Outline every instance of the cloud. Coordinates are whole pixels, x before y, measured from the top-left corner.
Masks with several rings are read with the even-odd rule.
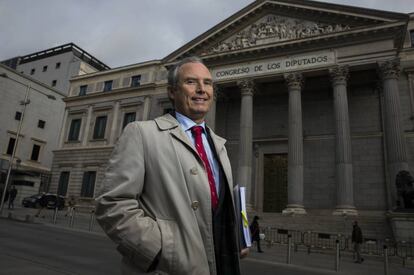
[[[31,53],[69,42],[73,42],[103,62],[112,67],[120,66],[149,60],[162,58],[208,30],[254,1],[251,0],[226,1],[218,0],[123,0],[119,1],[105,0],[90,0],[86,1],[78,0],[65,1],[61,0],[37,0],[35,5],[33,0],[0,0],[0,34],[2,41],[0,52],[0,60]],[[414,12],[414,1],[408,0],[319,0],[326,2],[403,12]]]

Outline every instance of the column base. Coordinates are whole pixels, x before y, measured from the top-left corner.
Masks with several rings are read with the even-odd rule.
[[[358,211],[354,208],[338,208],[333,211],[332,215],[337,216],[358,216]]]
[[[288,205],[287,208],[282,211],[282,215],[287,215],[285,216],[292,215],[305,215],[307,214],[305,208],[303,206],[299,205]]]

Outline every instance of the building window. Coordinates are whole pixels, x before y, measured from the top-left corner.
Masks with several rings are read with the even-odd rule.
[[[57,80],[53,80],[52,83],[52,87],[55,87],[57,83]]]
[[[47,65],[45,66],[43,66],[43,72],[46,72],[48,67]]]
[[[15,120],[16,120],[20,121],[21,119],[22,113],[17,111],[15,114]]]
[[[57,62],[55,68],[58,69],[60,68],[61,64],[60,62]]]
[[[35,68],[32,68],[30,73],[32,76],[35,72]]]
[[[132,76],[131,81],[131,87],[136,87],[140,86],[141,76],[142,75],[135,75],[137,76]]]
[[[82,119],[73,119],[71,122],[68,139],[70,141],[78,141],[80,132],[81,120]]]
[[[131,112],[129,113],[125,113],[124,116],[122,129],[125,128],[125,127],[127,124],[136,120],[136,112]]]
[[[81,87],[80,85],[79,96],[84,96],[85,94],[86,96],[87,90],[88,85],[82,85]]]
[[[45,121],[41,120],[38,120],[38,128],[44,129],[45,125]]]
[[[109,81],[105,81],[104,84],[104,90],[103,90],[104,92],[109,91],[113,90],[112,89],[112,87],[113,81],[111,80]]]
[[[11,138],[10,137],[9,142],[6,154],[11,155],[13,154],[13,150],[15,145],[16,140],[15,138]]]
[[[66,196],[68,187],[70,172],[66,171],[64,171],[60,173],[60,175],[59,180],[57,193],[62,196]]]
[[[40,150],[41,147],[39,145],[35,144],[34,143],[31,156],[31,160],[36,161],[38,161]]]
[[[96,177],[96,171],[86,171],[88,172],[84,172],[82,183],[81,193],[81,197],[86,197],[93,198],[94,194],[95,181]]]
[[[94,129],[93,139],[103,139],[105,136],[105,132],[107,120],[107,116],[100,116],[96,118]]]

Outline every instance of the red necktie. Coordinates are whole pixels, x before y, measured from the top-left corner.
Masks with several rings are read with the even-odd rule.
[[[199,155],[203,162],[207,173],[210,190],[212,206],[213,210],[217,209],[218,203],[218,198],[216,190],[215,182],[210,164],[208,160],[206,152],[203,145],[202,139],[202,135],[203,127],[199,126],[195,126],[191,128],[191,129],[195,142],[196,149]]]

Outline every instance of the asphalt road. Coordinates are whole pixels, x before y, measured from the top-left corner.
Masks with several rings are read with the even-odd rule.
[[[9,275],[21,275],[25,274],[38,275],[53,275],[64,274],[97,275],[108,274],[115,275],[120,274],[119,269],[119,265],[121,258],[115,250],[115,245],[104,236],[92,233],[81,232],[54,227],[41,224],[31,224],[4,219],[0,219],[0,274]]]
[[[4,219],[0,219],[0,274],[9,275],[59,275],[63,274],[96,275],[116,275],[120,274],[119,268],[121,258],[116,251],[115,246],[108,238],[100,234],[66,229],[43,224],[32,224]],[[255,259],[242,260],[242,275],[254,275],[258,274],[265,275],[275,274],[282,275],[298,275],[307,274],[311,275],[328,274],[335,274],[331,272],[327,272],[291,266],[285,266]]]

